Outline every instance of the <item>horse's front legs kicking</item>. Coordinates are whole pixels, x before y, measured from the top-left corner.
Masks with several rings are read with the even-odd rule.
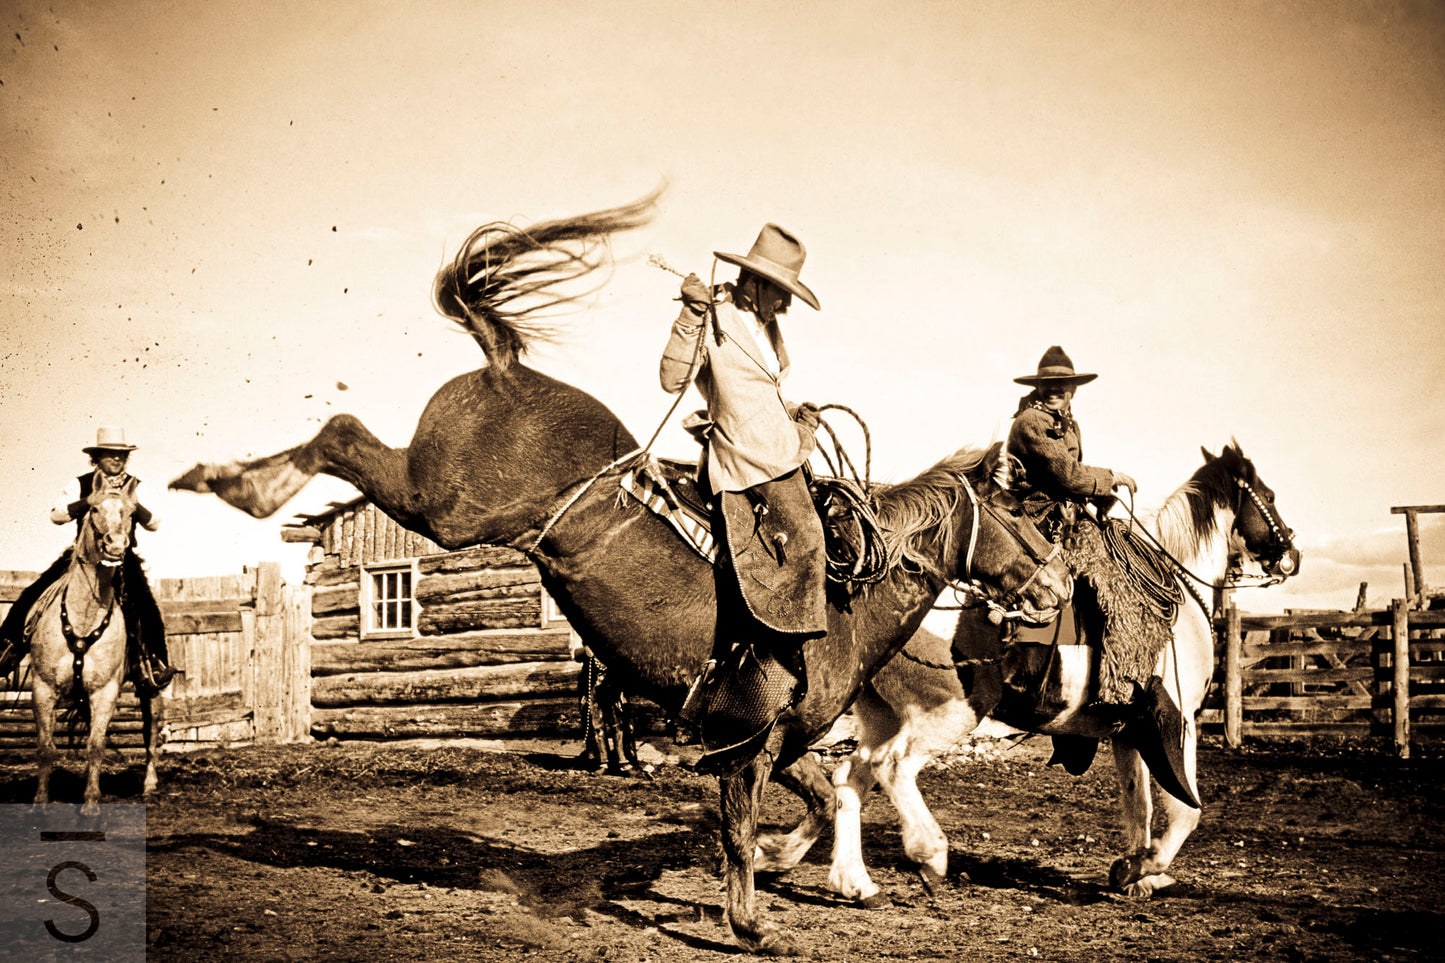
[[[772,754],[765,750],[738,774],[720,779],[722,842],[726,866],[728,920],[734,935],[748,951],[781,956],[798,955],[797,946],[775,925],[759,921],[754,909],[754,856],[757,843],[757,824],[763,790],[767,783],[772,763]]]
[[[1152,816],[1151,779],[1139,753],[1116,738],[1113,742],[1114,759],[1119,778],[1127,854],[1116,859],[1110,868],[1110,883],[1113,888],[1133,898],[1144,898],[1177,882],[1167,871],[1184,842],[1197,826],[1201,815],[1199,811],[1161,790],[1158,795],[1165,822],[1164,832],[1157,839],[1151,836]],[[1185,767],[1192,783],[1195,779],[1196,738],[1192,726],[1186,729],[1184,751]]]
[[[49,791],[52,773],[57,754],[55,745],[54,734],[57,696],[55,690],[37,674],[32,673],[34,679],[32,697],[32,708],[37,730],[37,789],[34,802],[36,806],[49,804]]]

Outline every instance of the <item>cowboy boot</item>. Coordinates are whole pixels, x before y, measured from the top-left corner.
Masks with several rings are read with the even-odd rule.
[[[1184,763],[1184,717],[1159,677],[1155,675],[1139,701],[1137,710],[1125,723],[1121,734],[1127,743],[1137,749],[1150,772],[1163,789],[1195,809],[1200,809],[1201,805],[1191,787]]]
[[[698,701],[702,703],[697,723],[705,753],[695,767],[700,771],[726,775],[750,761],[761,749],[780,714],[799,702],[807,686],[772,653],[746,643],[736,646],[722,661],[712,665],[712,670],[702,684]]]

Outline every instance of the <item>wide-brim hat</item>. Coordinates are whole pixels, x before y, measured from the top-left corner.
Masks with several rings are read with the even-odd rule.
[[[138,447],[127,443],[123,427],[115,426],[103,426],[98,428],[96,444],[82,449],[86,454],[93,454],[104,451],[128,452],[134,450]]]
[[[809,288],[798,279],[806,254],[804,246],[795,236],[776,224],[770,222],[765,224],[748,254],[742,255],[714,252],[717,259],[742,267],[771,281],[795,295],[815,310],[819,309],[818,299]]]
[[[1014,378],[1016,383],[1037,387],[1047,385],[1056,386],[1080,385],[1096,379],[1097,373],[1075,373],[1072,361],[1060,346],[1055,345],[1048,348],[1039,362],[1036,374]]]

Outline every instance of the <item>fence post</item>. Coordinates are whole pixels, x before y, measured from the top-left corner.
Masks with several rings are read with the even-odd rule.
[[[1408,759],[1410,754],[1409,679],[1410,660],[1409,645],[1408,599],[1394,599],[1392,603],[1393,627],[1393,704],[1394,742],[1399,759]]]
[[[1227,746],[1238,749],[1242,744],[1242,718],[1243,714],[1242,699],[1242,636],[1240,616],[1237,605],[1231,599],[1227,611],[1225,646],[1225,684],[1224,733]]]

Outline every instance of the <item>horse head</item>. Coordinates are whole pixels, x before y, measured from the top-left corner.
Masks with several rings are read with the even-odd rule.
[[[137,504],[133,498],[121,492],[94,492],[88,499],[89,507],[78,537],[76,550],[78,557],[87,562],[112,567],[120,564],[130,543],[131,519]]]
[[[1258,561],[1265,576],[1273,582],[1279,582],[1298,573],[1301,555],[1292,540],[1294,533],[1284,522],[1275,503],[1275,492],[1260,478],[1252,461],[1244,455],[1237,442],[1233,440],[1217,457],[1202,448],[1207,468],[1223,469],[1238,493],[1234,503],[1235,519],[1231,534],[1233,554]]]
[[[1059,546],[1042,535],[1020,501],[1010,490],[998,486],[992,458],[996,458],[998,445],[993,447],[970,479],[970,496],[974,501],[971,543],[961,558],[959,572],[963,579],[997,585],[1001,590],[984,594],[992,622],[1007,617],[1020,617],[1035,624],[1051,621],[1072,595],[1073,580]]]
[[[1013,495],[998,485],[993,477],[999,445],[985,451],[964,449],[945,459],[914,479],[883,490],[877,498],[890,557],[903,560],[915,568],[930,571],[946,582],[961,582],[986,601],[993,615],[1014,615],[1041,622],[1049,621],[1072,594],[1072,581],[1058,548],[1041,534]]]

